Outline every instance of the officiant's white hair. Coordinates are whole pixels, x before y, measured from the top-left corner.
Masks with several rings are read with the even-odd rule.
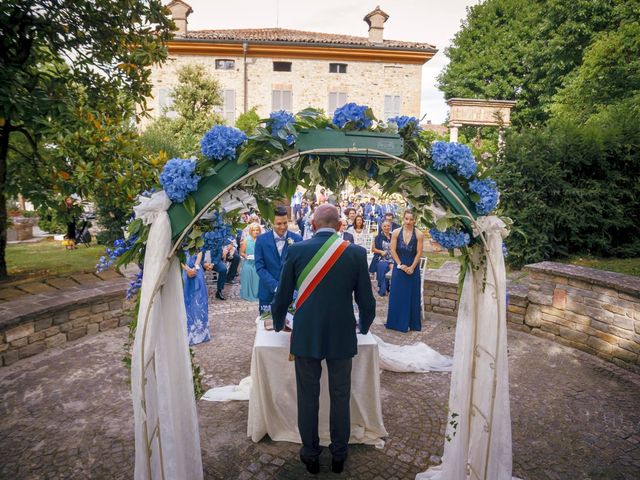
[[[340,215],[338,210],[335,206],[328,204],[323,204],[318,206],[314,212],[313,220],[317,228],[329,227],[334,228],[340,223]]]

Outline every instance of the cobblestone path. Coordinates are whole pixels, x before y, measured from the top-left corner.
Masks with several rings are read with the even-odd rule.
[[[0,479],[38,479],[133,478],[133,419],[127,372],[120,363],[126,327],[79,340],[0,369]],[[640,479],[640,377],[592,356],[527,334],[509,331],[509,338],[514,474],[525,480],[562,479]],[[450,375],[441,373],[407,374],[383,372],[381,378],[382,408],[389,436],[383,449],[359,445],[352,445],[344,473],[340,477],[329,472],[330,456],[325,449],[321,458],[321,475],[309,476],[297,459],[298,445],[264,439],[254,444],[246,435],[247,402],[212,403],[201,401],[198,405],[205,479],[291,479],[314,478],[375,479],[411,479],[441,455]],[[197,359],[205,371],[208,387],[235,384],[249,373],[256,306],[238,299],[234,290],[226,302],[210,299],[212,342],[196,347]],[[379,301],[379,312],[372,332],[393,343],[424,341],[444,354],[453,354],[454,322],[429,321],[421,333],[403,334],[385,331],[386,302]]]

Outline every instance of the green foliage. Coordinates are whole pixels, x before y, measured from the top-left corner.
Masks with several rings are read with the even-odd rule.
[[[151,94],[150,67],[165,60],[167,56],[165,42],[171,38],[174,26],[160,0],[113,2],[86,0],[64,0],[53,3],[42,0],[6,0],[0,10],[0,30],[3,41],[0,58],[0,229],[4,230],[6,221],[5,194],[22,193],[40,208],[51,195],[77,193],[85,199],[91,198],[92,186],[101,183],[100,172],[117,172],[122,163],[111,163],[114,149],[121,145],[102,128],[106,125],[123,130],[135,119],[146,112],[146,100]],[[4,235],[0,235],[0,277],[6,275]]]
[[[619,30],[601,33],[585,52],[584,61],[580,67],[573,71],[565,86],[557,95],[552,110],[555,115],[576,119],[581,122],[586,122],[590,117],[610,108],[619,102],[630,101],[638,105],[640,93],[640,23],[636,21],[622,24]]]
[[[220,86],[216,79],[208,75],[203,65],[199,64],[189,64],[182,67],[178,72],[178,84],[172,93],[174,110],[177,114],[177,118],[171,118],[165,115],[158,116],[142,133],[142,144],[147,151],[166,159],[176,157],[187,158],[200,155],[200,142],[204,133],[214,125],[224,123],[223,119],[216,113],[216,107],[222,104],[222,100]]]
[[[602,256],[640,256],[640,184],[637,180],[640,175],[640,130],[638,106],[634,108],[618,108],[614,114],[582,126],[568,120],[555,120],[546,127],[513,132],[508,135],[504,159],[496,167],[495,176],[501,192],[501,209],[506,216],[513,218],[525,235],[512,234],[506,241],[511,265],[518,267],[528,263],[580,253]]]
[[[257,107],[254,106],[248,111],[241,114],[237,119],[235,124],[236,128],[237,128],[243,131],[248,135],[253,135],[260,123],[260,118],[257,112]]]
[[[578,0],[571,2],[552,0],[545,2],[529,2],[525,0],[488,0],[468,9],[467,17],[446,53],[451,60],[439,78],[439,86],[447,98],[460,97],[508,99],[517,101],[512,120],[517,127],[543,124],[549,117],[549,109],[554,97],[572,71],[582,64],[583,53],[599,32],[616,30],[620,23],[637,15],[633,7],[623,7],[628,3],[637,5],[637,1],[625,2],[618,0]]]

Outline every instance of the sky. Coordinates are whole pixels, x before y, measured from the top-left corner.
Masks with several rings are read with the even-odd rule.
[[[436,87],[436,78],[448,61],[444,52],[466,16],[466,7],[478,4],[481,0],[323,0],[319,1],[299,0],[249,0],[232,2],[217,0],[184,0],[194,9],[188,20],[188,30],[244,28],[285,28],[368,37],[368,26],[363,20],[364,16],[378,5],[389,15],[384,30],[384,39],[422,42],[435,45],[439,52],[423,66],[421,114],[433,123],[443,123],[449,110],[442,94]]]

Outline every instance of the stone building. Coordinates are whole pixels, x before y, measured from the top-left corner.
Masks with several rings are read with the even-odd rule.
[[[181,0],[174,0],[168,6],[179,29],[174,39],[168,43],[169,59],[161,68],[155,68],[152,73],[154,98],[148,103],[156,116],[166,110],[171,116],[171,92],[177,82],[177,71],[183,64],[200,63],[222,84],[224,103],[219,110],[229,124],[233,124],[239,115],[255,106],[261,118],[279,109],[296,112],[310,106],[322,108],[330,115],[341,105],[349,102],[370,105],[377,117],[385,119],[397,115],[419,116],[420,110],[422,66],[438,51],[431,44],[384,39],[384,24],[390,17],[378,7],[363,17],[369,29],[368,37],[332,34],[276,28],[189,31],[187,18],[193,12],[190,6]]]

